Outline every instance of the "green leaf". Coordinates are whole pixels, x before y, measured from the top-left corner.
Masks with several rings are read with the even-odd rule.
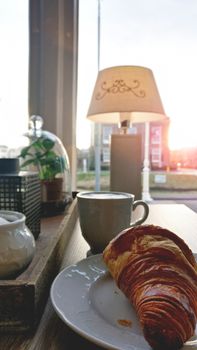
[[[30,146],[26,146],[28,147],[25,147],[22,149],[20,155],[18,156],[24,158],[28,155],[30,154],[28,153],[30,149]]]
[[[30,159],[21,164],[21,168],[23,168],[31,164],[35,164],[34,161],[35,163],[34,159]]]
[[[67,165],[67,163],[65,159],[57,154],[52,150],[55,144],[56,143],[52,140],[44,135],[38,138],[33,140],[29,146],[23,148],[19,157],[23,159],[28,158],[21,166],[21,169],[31,164],[35,164],[38,168],[39,174],[40,179],[53,180],[58,173],[63,173]]]
[[[50,139],[46,138],[44,139],[43,140],[43,145],[46,150],[49,150],[53,148],[55,144],[55,142]]]

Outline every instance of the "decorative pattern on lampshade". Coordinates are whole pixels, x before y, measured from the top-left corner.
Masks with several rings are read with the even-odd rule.
[[[129,120],[133,123],[137,123],[165,119],[166,117],[162,103],[152,71],[148,68],[137,66],[115,66],[117,67],[112,67],[99,71],[89,108],[87,115],[88,118],[95,122],[104,123],[119,123],[125,120]]]
[[[97,101],[103,98],[108,94],[114,94],[130,92],[136,96],[137,97],[141,98],[145,98],[146,94],[144,90],[140,90],[140,81],[135,79],[135,80],[132,81],[132,86],[128,86],[124,80],[122,79],[116,79],[111,86],[107,86],[107,82],[105,81],[102,83],[101,88],[101,92],[98,92],[95,97]]]

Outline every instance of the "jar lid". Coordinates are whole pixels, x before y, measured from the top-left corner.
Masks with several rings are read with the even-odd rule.
[[[19,159],[17,158],[0,158],[0,174],[14,174],[19,172]]]

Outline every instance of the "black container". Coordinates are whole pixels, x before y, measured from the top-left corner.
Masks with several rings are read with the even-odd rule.
[[[41,193],[40,182],[39,178],[38,173],[24,172],[19,172],[17,173],[12,173],[6,174],[4,173],[0,173],[0,210],[6,210],[17,211],[23,213],[26,217],[26,224],[36,239],[40,232],[41,210]],[[1,167],[0,171],[1,172]]]

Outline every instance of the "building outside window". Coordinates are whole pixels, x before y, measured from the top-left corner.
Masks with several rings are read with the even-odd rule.
[[[152,167],[161,168],[162,166],[162,125],[151,125],[150,132],[150,161],[152,165]],[[168,146],[166,143],[163,147],[168,148]]]

